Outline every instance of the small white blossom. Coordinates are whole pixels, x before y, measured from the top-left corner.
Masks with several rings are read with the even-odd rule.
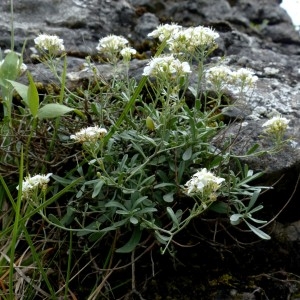
[[[232,71],[226,66],[214,66],[207,70],[206,74],[206,78],[207,82],[208,83],[212,85],[218,89],[223,87],[225,85],[231,83],[232,79],[231,80],[232,75]]]
[[[20,75],[21,75],[26,72],[27,68],[27,65],[23,63],[22,63],[19,68],[19,71]]]
[[[127,47],[123,48],[120,52],[120,53],[124,60],[129,61],[131,58],[131,56],[136,54],[137,52],[136,50],[130,47]]]
[[[46,175],[42,175],[38,174],[32,177],[29,175],[26,177],[24,179],[22,183],[22,197],[26,199],[29,199],[36,190],[38,187],[43,189],[44,188],[45,188],[50,180],[51,179],[49,179],[52,174],[53,173],[49,173]],[[19,186],[17,186],[16,189],[19,190]]]
[[[37,48],[48,51],[53,54],[54,54],[60,51],[64,51],[65,49],[64,45],[63,44],[63,39],[61,39],[57,36],[55,35],[41,34],[36,38],[34,39],[35,45],[36,43]]]
[[[98,126],[92,126],[94,127],[89,127],[82,129],[74,135],[71,135],[70,138],[82,143],[85,142],[94,142],[102,138],[107,134],[107,130],[105,128],[101,128]]]
[[[126,45],[130,42],[128,40],[121,36],[114,35],[110,35],[108,36],[103,38],[99,40],[99,43],[97,47],[95,48],[100,52],[98,53],[112,52],[117,53],[115,52],[119,52],[124,48],[128,46]]]
[[[148,34],[149,38],[150,37],[158,38],[160,42],[161,41],[162,41],[169,38],[175,33],[181,30],[182,28],[182,26],[175,24],[163,24],[165,25],[160,25],[153,31]]]
[[[191,72],[190,66],[188,62],[182,62],[178,59],[177,59],[172,55],[170,56],[164,56],[153,58],[144,69],[143,75],[146,76],[165,76],[170,77],[174,76],[179,77]]]
[[[204,193],[208,194],[209,195],[204,195],[209,198],[211,198],[210,197],[209,193],[214,194],[220,186],[221,183],[225,180],[224,178],[216,177],[213,173],[209,172],[206,168],[203,168],[203,169],[195,173],[192,177],[185,185],[186,189],[185,190],[186,194],[190,196],[200,195]]]
[[[232,73],[232,79],[235,84],[240,85],[243,87],[253,87],[255,83],[258,79],[258,77],[254,75],[254,72],[249,69],[245,68],[242,68],[238,70],[233,72]]]
[[[216,44],[216,40],[220,35],[208,27],[201,26],[196,27],[190,27],[173,33],[168,42],[169,48],[171,52],[176,53],[186,52],[191,53],[195,52],[198,48],[206,48],[204,49],[210,48]]]
[[[265,127],[265,131],[266,133],[277,134],[284,133],[287,128],[288,128],[288,123],[291,121],[281,116],[276,116],[267,121],[261,126],[264,127]]]

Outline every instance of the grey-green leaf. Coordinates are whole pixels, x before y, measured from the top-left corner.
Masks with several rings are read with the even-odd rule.
[[[38,111],[38,117],[39,119],[54,118],[59,117],[70,112],[74,110],[75,109],[66,106],[62,104],[55,103],[45,104],[42,108],[41,107]]]
[[[120,248],[116,249],[116,252],[119,253],[129,253],[133,251],[138,244],[139,244],[142,232],[140,228],[139,227],[135,227],[132,235],[128,242],[123,246]]]

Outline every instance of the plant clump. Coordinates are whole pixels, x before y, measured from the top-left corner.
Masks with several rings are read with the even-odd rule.
[[[60,83],[61,89],[57,97],[46,97],[41,101],[32,75],[28,72],[28,86],[18,82],[21,60],[14,52],[8,53],[0,66],[0,85],[4,108],[4,117],[1,121],[1,146],[8,150],[8,155],[1,157],[1,162],[17,166],[19,173],[19,187],[13,182],[7,182],[0,176],[1,183],[6,192],[0,193],[2,203],[10,207],[5,230],[0,234],[0,241],[3,245],[12,240],[11,247],[6,244],[3,257],[9,258],[9,278],[2,282],[11,295],[18,284],[15,262],[15,249],[26,244],[32,254],[18,257],[21,266],[31,264],[36,268],[29,282],[36,295],[51,299],[72,294],[69,288],[76,289],[73,278],[80,282],[90,278],[89,284],[90,300],[101,296],[112,297],[120,284],[125,284],[123,279],[109,282],[109,277],[114,275],[116,270],[131,270],[131,290],[126,298],[133,294],[141,295],[137,289],[136,269],[140,258],[150,252],[154,252],[175,257],[176,249],[181,245],[177,238],[186,231],[193,222],[208,222],[202,217],[212,213],[215,227],[223,226],[230,237],[234,235],[234,227],[250,229],[248,234],[264,240],[270,239],[269,234],[260,228],[269,222],[255,215],[264,208],[259,201],[261,191],[270,187],[250,185],[263,173],[255,173],[246,165],[242,165],[230,148],[216,149],[212,144],[213,137],[227,126],[222,121],[220,110],[225,106],[222,102],[226,85],[235,86],[243,97],[245,90],[254,89],[258,79],[252,70],[246,69],[231,70],[229,66],[208,63],[208,58],[216,48],[219,34],[212,29],[202,26],[185,28],[175,24],[165,24],[148,34],[158,43],[157,54],[146,63],[139,82],[129,76],[130,59],[137,53],[123,36],[111,35],[101,38],[96,49],[100,57],[104,55],[107,63],[113,66],[113,77],[103,85],[95,64],[88,57],[86,67],[92,69],[97,88],[93,91],[90,84],[79,96],[66,88],[66,54],[62,39],[56,36],[41,34],[34,41],[40,54],[39,61],[51,70]],[[289,121],[280,117],[266,122],[263,126],[267,135],[274,136],[276,149],[286,143],[284,136]],[[246,151],[245,156],[255,156],[270,152],[273,148],[257,151],[258,145],[254,145]],[[12,93],[14,89],[22,99],[22,105],[12,106]],[[18,140],[14,128],[25,128],[27,133],[26,139]],[[42,227],[38,230],[27,228],[26,224],[37,219]],[[42,156],[37,158],[34,151],[37,140],[44,151]],[[51,270],[59,279],[54,284],[50,281],[46,270]],[[47,251],[55,251],[60,260],[45,258]],[[86,267],[90,270],[97,269],[97,275],[89,277],[85,272]],[[193,94],[193,102],[188,104],[186,100],[187,90]],[[196,75],[198,82],[191,84],[190,77]],[[208,235],[203,239],[209,242],[215,238]],[[68,246],[63,253],[62,239]],[[67,158],[62,149],[69,149]],[[216,92],[212,97],[208,87]],[[49,170],[52,165],[61,167]]]

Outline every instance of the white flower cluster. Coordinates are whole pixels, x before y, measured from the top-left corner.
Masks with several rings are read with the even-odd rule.
[[[186,194],[190,196],[194,196],[206,194],[205,197],[212,199],[214,199],[215,195],[214,195],[217,190],[220,186],[220,184],[225,180],[224,178],[216,177],[213,173],[209,172],[206,168],[203,168],[203,169],[194,174],[190,180],[185,184],[186,189],[185,190]],[[213,194],[213,197],[210,197],[210,194]]]
[[[153,31],[147,35],[151,37],[157,38],[161,41],[167,39],[167,43],[170,51],[175,54],[183,52],[186,53],[193,53],[199,48],[203,48],[208,49],[216,44],[216,40],[220,35],[208,27],[201,26],[185,28],[181,26],[174,24],[167,24],[159,26]]]
[[[286,130],[288,127],[288,123],[291,121],[281,116],[276,116],[267,121],[261,126],[264,127],[265,127],[265,132],[268,133],[277,135],[278,134],[283,134]]]
[[[58,52],[66,50],[63,44],[63,39],[61,39],[57,36],[55,35],[41,34],[36,38],[34,39],[35,45],[36,43],[37,48],[48,51],[48,52],[52,54],[56,54]]]
[[[137,52],[134,48],[128,47],[124,47],[126,48],[123,48],[120,52],[121,55],[125,61],[129,61],[131,58],[133,54],[134,56]]]
[[[201,26],[196,27],[191,27],[177,31],[174,31],[167,43],[171,52],[174,53],[188,52],[191,53],[195,52],[199,48],[204,48],[206,49],[212,47],[216,44],[216,40],[220,35],[208,27]]]
[[[238,70],[233,72],[232,75],[233,82],[238,85],[243,86],[253,87],[256,82],[258,79],[258,77],[254,75],[254,72],[249,69],[245,68],[242,68]]]
[[[211,84],[215,89],[220,89],[226,85],[231,84],[243,87],[241,88],[249,87],[247,88],[253,87],[258,78],[252,71],[246,68],[242,68],[236,71],[233,71],[228,67],[224,65],[219,65],[221,66],[216,66],[212,67],[206,71],[206,77],[207,83]]]
[[[209,83],[215,87],[219,88],[220,87],[229,83],[231,83],[232,71],[226,66],[214,66],[207,70],[206,75],[206,79],[208,84]]]
[[[130,42],[128,40],[121,36],[114,35],[110,35],[108,36],[103,38],[99,40],[99,43],[97,47],[96,48],[100,53],[113,52],[119,52],[124,48],[128,46],[126,45]]]
[[[38,187],[43,188],[45,188],[50,180],[49,178],[52,174],[53,173],[49,173],[46,175],[42,175],[38,174],[32,177],[29,175],[26,177],[24,179],[22,183],[22,197],[25,199],[29,199],[36,190]],[[16,189],[19,190],[19,186],[17,186]]]
[[[188,62],[182,62],[178,59],[177,59],[172,55],[168,56],[166,56],[156,57],[152,59],[144,69],[143,75],[146,76],[159,76],[157,77],[163,76],[172,77],[174,76],[179,77],[183,76],[188,73],[192,73],[191,72],[190,66]]]
[[[94,142],[102,138],[107,134],[107,130],[105,128],[101,128],[98,126],[92,126],[94,127],[89,127],[81,129],[79,132],[75,133],[75,135],[71,135],[70,138],[75,140],[76,141],[81,143],[88,142]]]
[[[182,26],[175,24],[167,24],[163,25],[159,25],[155,30],[148,34],[149,37],[158,38],[161,42],[166,39],[168,39],[174,34],[178,32],[182,29]]]

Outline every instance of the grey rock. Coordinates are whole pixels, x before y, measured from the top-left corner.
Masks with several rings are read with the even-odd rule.
[[[270,142],[260,137],[263,130],[261,126],[271,115],[278,113],[291,120],[287,136],[292,138],[293,142],[287,145],[283,152],[246,160],[255,171],[263,170],[273,178],[283,173],[287,176],[299,169],[300,155],[300,46],[300,36],[292,24],[290,17],[279,5],[280,0],[230,0],[200,0],[196,1],[156,0],[55,0],[48,1],[39,0],[14,0],[14,19],[15,49],[20,52],[26,39],[26,49],[30,49],[34,46],[33,39],[41,32],[58,35],[63,38],[68,56],[68,88],[75,88],[93,76],[92,72],[84,67],[84,58],[88,55],[95,57],[96,49],[99,39],[109,34],[122,35],[130,40],[131,44],[142,51],[150,51],[140,46],[147,38],[147,34],[159,24],[174,22],[184,26],[206,25],[214,28],[220,33],[219,47],[210,61],[216,63],[221,56],[226,56],[225,62],[232,68],[248,67],[252,69],[259,78],[256,90],[247,92],[241,100],[235,90],[227,90],[233,104],[223,113],[228,120],[236,119],[240,122],[232,123],[225,133],[221,133],[222,138],[236,137],[238,142],[233,149],[237,155],[255,143],[268,147]],[[2,0],[0,4],[0,45],[1,49],[10,48],[10,0]],[[31,50],[26,50],[24,57],[29,69],[38,82],[58,84],[57,80],[40,64],[31,64]],[[130,67],[130,75],[139,80],[146,61],[133,60]],[[96,62],[97,71],[106,78],[111,77],[112,71],[108,65],[101,65]],[[222,148],[222,139],[217,136],[215,143]],[[196,76],[192,75],[191,84],[196,81]],[[291,182],[295,179],[291,176]],[[22,80],[26,82],[25,76]]]

